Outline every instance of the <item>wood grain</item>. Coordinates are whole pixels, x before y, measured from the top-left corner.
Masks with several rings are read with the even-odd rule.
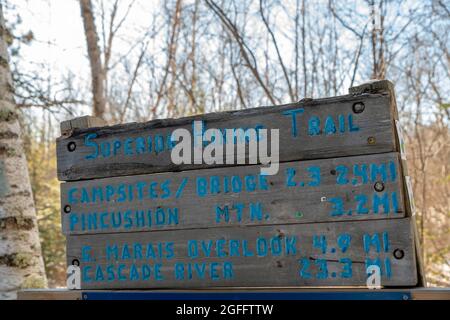
[[[145,232],[67,236],[67,264],[79,263],[82,275],[81,289],[129,289],[162,288],[245,287],[322,286],[335,286],[366,285],[366,264],[371,266],[378,257],[382,273],[381,285],[386,287],[395,286],[414,286],[418,281],[410,217],[404,219],[267,226],[258,226],[170,231]],[[346,247],[344,239],[350,239]]]
[[[144,123],[132,123],[98,128],[74,129],[69,136],[61,136],[57,141],[58,179],[66,181],[137,174],[198,169],[212,166],[201,164],[193,164],[173,165],[170,156],[170,150],[160,148],[161,143],[167,144],[167,139],[176,128],[184,128],[192,131],[192,121],[202,120],[207,128],[263,128],[280,130],[280,162],[299,160],[327,158],[365,154],[392,152],[397,150],[394,137],[393,120],[394,111],[390,104],[390,96],[386,93],[372,94],[350,95],[304,101],[292,104],[209,114],[183,118],[156,120]],[[95,147],[85,144],[85,139],[90,133],[97,136],[88,140],[100,146],[113,146],[115,141],[120,141],[123,147],[129,138],[132,149],[137,139],[151,139],[153,144],[153,151],[143,152],[136,151],[131,155],[126,155],[123,148],[117,150],[116,155],[107,157],[99,156],[94,159],[85,158],[95,153]],[[316,135],[309,135],[308,126],[311,118],[316,116],[320,123],[320,133]],[[324,128],[327,118],[333,119],[338,130],[333,134],[326,134]],[[355,113],[352,106],[356,103],[363,103],[365,107],[363,112]],[[295,115],[296,125],[294,130],[292,111],[302,107],[304,111]],[[343,133],[339,131],[339,114],[343,117]],[[352,117],[352,128],[359,128],[351,132],[348,117]],[[368,144],[369,137],[374,138]],[[220,164],[214,166],[226,166]]]
[[[83,234],[202,228],[211,228],[227,226],[300,223],[397,218],[405,217],[401,176],[398,152],[374,155],[282,163],[278,175],[261,177],[258,165],[184,171],[180,172],[130,176],[61,183],[61,193],[62,229],[64,234]],[[382,185],[382,190],[375,191],[375,183]]]

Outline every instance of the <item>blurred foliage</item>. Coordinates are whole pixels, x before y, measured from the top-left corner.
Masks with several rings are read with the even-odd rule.
[[[55,145],[54,141],[48,142],[40,140],[25,134],[24,139],[24,144],[28,161],[29,172],[35,203],[41,242],[46,271],[50,287],[64,286],[66,274],[65,247],[65,238],[62,233],[61,228],[59,182],[56,176],[56,164]]]
[[[66,271],[65,250],[65,238],[61,231],[59,182],[56,176],[56,144],[53,136],[54,132],[48,113],[33,113],[28,110],[21,109],[22,113],[21,123],[23,131],[23,142],[28,164],[29,175],[35,204],[43,256],[48,280],[49,287],[65,286]],[[20,14],[13,3],[7,1],[4,8],[13,13],[6,21],[6,39],[11,58],[10,65],[13,77],[16,97],[16,102],[21,102],[21,97],[17,94],[23,90],[21,83],[28,81],[32,77],[18,71],[17,60],[21,58],[20,53],[23,45],[30,45],[35,39],[34,34],[31,30],[19,31],[23,22]],[[31,85],[36,86],[36,78]]]
[[[450,286],[450,185],[449,181],[450,173],[450,131],[445,122],[437,120],[426,126],[415,126],[416,131],[407,127],[409,133],[406,137],[408,167],[412,180],[414,199],[416,207],[416,220],[425,268],[428,284],[432,286]]]

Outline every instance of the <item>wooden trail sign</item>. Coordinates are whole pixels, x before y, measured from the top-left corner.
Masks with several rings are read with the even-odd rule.
[[[81,289],[174,288],[184,288],[237,286],[241,287],[266,286],[331,286],[366,285],[367,266],[374,265],[380,268],[382,286],[413,286],[417,284],[417,277],[413,235],[409,218],[402,219],[350,222],[240,227],[183,230],[175,232],[161,231],[69,236],[67,250],[68,264],[79,264],[81,269]]]
[[[408,177],[393,88],[389,81],[375,81],[350,89],[350,95],[321,99],[305,100],[292,104],[202,115],[178,119],[170,119],[105,127],[103,121],[88,116],[61,123],[62,135],[57,142],[58,178],[66,182],[61,184],[62,231],[67,237],[67,263],[80,266],[82,289],[194,288],[221,287],[344,286],[365,286],[371,268],[381,271],[381,287],[425,285],[424,274],[412,211],[413,197],[406,187]],[[274,175],[261,175],[261,164],[250,165],[246,162],[235,164],[173,164],[171,157],[171,134],[180,127],[203,137],[203,129],[218,128],[220,137],[225,129],[279,129],[279,172]],[[193,129],[193,122],[200,120],[203,128],[200,133]],[[248,153],[242,152],[236,157],[248,161]],[[250,146],[252,139],[243,141]]]
[[[66,181],[137,174],[184,170],[188,169],[209,168],[213,166],[194,164],[173,165],[170,155],[173,144],[170,138],[174,129],[183,128],[192,131],[192,122],[200,119],[203,123],[203,129],[212,128],[223,129],[279,129],[280,162],[390,152],[397,151],[393,122],[395,114],[388,91],[374,94],[368,93],[302,101],[298,103],[279,106],[255,108],[237,111],[225,112],[175,119],[156,120],[144,123],[136,123],[96,128],[76,129],[64,124],[64,135],[57,140],[57,153],[58,179]]]
[[[282,163],[278,175],[270,176],[259,175],[259,165],[184,171],[180,172],[129,176],[63,183],[61,187],[62,219],[63,233],[68,234],[85,234],[202,228],[226,226],[258,225],[397,218],[405,217],[402,187],[403,183],[398,152],[372,155]]]

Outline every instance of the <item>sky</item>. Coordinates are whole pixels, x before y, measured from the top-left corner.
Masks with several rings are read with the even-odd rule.
[[[9,0],[16,7],[12,10],[5,10],[5,19],[14,20],[18,12],[21,16],[22,22],[19,29],[24,33],[31,29],[36,39],[30,45],[21,47],[21,55],[24,61],[39,63],[43,63],[49,66],[51,74],[65,74],[69,71],[74,72],[77,76],[84,75],[89,79],[89,66],[87,58],[86,43],[78,0]],[[149,24],[150,19],[155,19],[152,16],[161,5],[158,0],[141,0],[135,2],[122,28],[122,36],[120,32],[114,43],[114,53],[126,52],[133,43],[139,42],[139,38],[146,34],[145,26]],[[290,45],[281,36],[278,40],[283,54],[283,58],[288,62],[291,58],[291,50],[282,50]],[[118,13],[119,18],[127,8],[128,0],[122,0],[119,7],[123,11]],[[157,40],[153,45],[149,50],[159,50]],[[259,29],[254,31],[255,35],[260,33]],[[96,24],[101,20],[97,16]],[[24,66],[32,69],[31,65]],[[255,2],[255,6],[260,3]]]
[[[85,72],[87,67],[86,43],[80,11],[79,1],[75,0],[14,0],[14,10],[5,10],[5,18],[14,19],[18,12],[23,20],[19,28],[23,31],[33,30],[35,38],[31,45],[22,48],[22,56],[33,61],[49,63],[56,71],[73,70]],[[131,42],[145,32],[138,27],[146,26],[146,22],[150,19],[155,7],[160,5],[158,0],[142,1],[135,2],[122,29],[126,34],[127,41]],[[118,33],[119,38],[114,44],[116,50],[123,51],[128,49],[125,39],[125,34]],[[130,0],[121,0],[118,15],[118,21],[124,14]],[[100,19],[96,16],[98,24]]]
[[[40,63],[48,67],[47,73],[54,83],[59,83],[60,77],[72,73],[76,75],[74,87],[82,88],[87,92],[90,86],[90,71],[87,53],[83,24],[81,19],[79,2],[75,0],[14,0],[9,3],[4,10],[5,20],[14,21],[19,13],[21,21],[15,34],[25,33],[31,30],[35,36],[30,45],[22,45],[20,51],[21,66],[31,71],[36,70],[43,73]],[[144,36],[146,31],[145,27],[152,17],[155,7],[160,6],[159,1],[136,1],[130,10],[129,14],[115,40],[113,49],[115,53],[127,52],[132,44],[139,43],[139,38]],[[124,15],[130,1],[122,0],[120,3],[117,21]],[[101,20],[96,16],[96,24]],[[86,110],[82,112],[90,113]]]
[[[69,0],[48,1],[38,0],[15,0],[16,10],[12,11],[5,10],[5,14],[6,18],[13,16],[18,12],[23,20],[19,28],[23,31],[31,30],[34,33],[35,39],[30,46],[22,46],[21,53],[24,60],[31,61],[38,63],[44,63],[50,66],[53,72],[63,72],[69,69],[81,72],[88,72],[86,63],[85,42],[79,5],[77,1]]]
[[[86,43],[78,0],[1,0],[7,3],[4,10],[5,18],[13,22],[19,13],[22,21],[19,28],[22,33],[32,30],[35,40],[29,45],[22,45],[20,53],[21,66],[31,71],[38,70],[42,73],[42,68],[36,64],[41,63],[47,67],[47,75],[52,79],[53,83],[57,83],[69,73],[75,74],[73,86],[85,93],[89,94],[90,86],[90,71],[87,56]],[[163,17],[157,16],[162,4],[159,0],[136,0],[129,14],[115,40],[113,50],[115,54],[114,58],[123,55],[133,46],[140,43],[154,19],[162,22]],[[157,65],[163,66],[166,61],[157,61],[165,56],[160,54],[166,34],[162,32],[150,42],[148,49]],[[279,37],[278,39],[284,61],[290,61],[292,54],[292,45],[286,37]],[[356,43],[347,30],[342,29],[339,36],[341,46],[350,48]],[[352,4],[357,12],[366,14],[367,8],[363,1],[353,1]],[[123,16],[131,0],[121,0],[118,15],[119,19]],[[251,34],[257,36],[263,36],[263,30],[256,28]],[[89,113],[88,106],[77,111],[78,115]],[[413,5],[415,1],[406,2],[405,7]],[[316,3],[326,4],[327,0],[320,0]],[[357,16],[351,23],[365,23],[365,21],[356,22]],[[347,79],[344,88],[349,87],[349,79]],[[286,25],[287,21],[280,21],[281,25]],[[272,57],[276,57],[275,52],[271,52]],[[97,16],[97,25],[101,19]],[[357,82],[364,80],[357,78]],[[117,61],[111,61],[112,65]],[[256,6],[260,3],[255,1]],[[105,0],[105,3],[112,3]]]

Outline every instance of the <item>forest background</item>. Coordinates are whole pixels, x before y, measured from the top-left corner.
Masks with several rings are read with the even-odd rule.
[[[440,0],[409,1],[365,0],[340,1],[328,0],[170,0],[166,1],[122,0],[107,1],[103,0],[2,0],[7,30],[7,41],[15,91],[15,100],[19,109],[24,141],[48,283],[50,287],[64,286],[66,274],[65,257],[65,241],[60,228],[59,182],[56,177],[55,139],[59,136],[59,122],[89,113],[103,118],[110,124],[181,116],[294,102],[306,97],[316,98],[346,94],[349,87],[370,79],[388,79],[394,82],[401,123],[406,137],[408,160],[417,210],[416,218],[429,286],[450,286],[450,32],[450,1]]]

